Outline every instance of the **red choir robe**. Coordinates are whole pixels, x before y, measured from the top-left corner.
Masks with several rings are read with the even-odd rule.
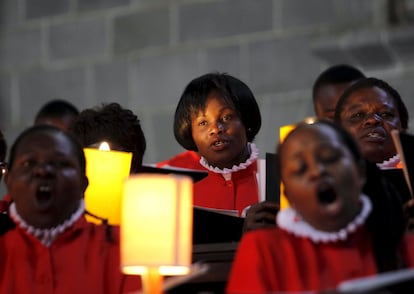
[[[159,162],[155,165],[158,167],[162,167],[171,166],[184,168],[200,170],[205,170],[205,168],[201,166],[202,165],[198,162],[200,161],[200,157],[196,152],[192,151],[185,151],[167,160],[160,162]]]
[[[287,231],[277,228],[263,229],[249,232],[244,235],[239,245],[231,270],[226,291],[228,293],[266,293],[296,291],[317,291],[333,289],[342,281],[376,274],[377,270],[373,253],[370,234],[362,227],[355,232],[349,235],[347,240],[327,243],[314,243],[309,238],[297,237]],[[403,239],[401,250],[403,257],[408,267],[414,267],[414,235],[407,235]]]
[[[120,262],[119,227],[111,227],[112,242],[108,241],[106,226],[89,223],[82,217],[56,238],[49,248],[17,225],[2,235],[0,237],[0,293],[17,293],[62,294],[85,293],[91,294],[128,293],[135,292],[141,288],[141,280],[139,276],[126,276],[121,273]]]
[[[158,168],[166,165],[208,171],[208,176],[202,180],[194,183],[194,205],[204,207],[216,209],[237,210],[240,217],[245,208],[259,201],[259,184],[257,178],[257,160],[246,168],[238,171],[232,172],[230,179],[225,179],[222,174],[208,170],[200,164],[200,157],[195,151],[186,151],[168,160],[157,164]]]

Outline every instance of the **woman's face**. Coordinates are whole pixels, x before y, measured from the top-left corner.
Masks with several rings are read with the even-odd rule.
[[[243,162],[247,159],[249,153],[247,149],[247,140],[246,131],[241,119],[235,110],[225,102],[217,93],[213,92],[208,97],[204,111],[200,111],[192,120],[192,135],[195,143],[198,149],[198,153],[206,159],[210,165],[220,168],[230,168]]]
[[[11,168],[6,175],[5,180],[9,194],[15,203],[17,211],[24,220],[29,224],[38,228],[50,228],[63,223],[78,207],[88,183],[86,176],[82,171],[79,160],[74,150],[73,144],[63,133],[41,132],[26,135],[18,145],[15,152],[15,158]]]
[[[336,231],[344,227],[356,216],[360,209],[360,204],[359,200],[363,183],[362,167],[358,166],[348,148],[343,144],[335,130],[329,126],[320,124],[300,127],[286,139],[280,151],[281,169],[281,176],[285,189],[285,193],[291,206],[310,224],[317,229],[325,231]]]
[[[394,100],[387,92],[377,87],[365,88],[358,90],[351,94],[343,106],[340,116],[340,122],[342,126],[350,132],[357,142],[363,155],[363,157],[372,162],[379,163],[390,158],[396,154],[396,150],[391,135],[391,131],[395,129],[399,131],[402,129],[398,110]]]

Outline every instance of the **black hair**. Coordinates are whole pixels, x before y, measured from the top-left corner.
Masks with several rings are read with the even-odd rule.
[[[7,151],[7,143],[5,138],[3,132],[0,131],[0,161],[4,161],[6,157]]]
[[[59,99],[55,99],[48,102],[41,107],[37,113],[35,117],[35,122],[42,118],[57,118],[66,115],[70,115],[74,117],[76,117],[79,113],[79,111],[76,106],[65,100]]]
[[[136,173],[140,168],[142,164],[143,158],[146,148],[146,140],[139,119],[131,110],[123,108],[117,103],[111,103],[107,104],[103,104],[94,108],[86,109],[82,111],[69,129],[78,139],[83,147],[86,147],[103,141],[107,141],[115,146],[122,149],[118,151],[130,152],[133,154],[131,166],[131,172]]]
[[[379,272],[383,272],[398,269],[404,266],[401,262],[401,259],[398,251],[406,226],[406,221],[404,217],[401,196],[393,185],[385,179],[376,164],[364,160],[357,144],[353,137],[344,128],[337,124],[326,120],[319,120],[311,124],[330,126],[338,135],[338,137],[350,151],[359,166],[365,166],[366,173],[366,181],[362,189],[363,193],[367,195],[371,201],[373,209],[367,220],[366,224],[367,230],[372,234],[372,240],[373,252]],[[301,123],[285,137],[284,142],[302,126],[308,123]],[[277,148],[277,154],[281,155],[283,144],[279,144]],[[279,174],[281,174],[281,165],[279,160]]]
[[[4,133],[0,131],[0,180],[6,171],[6,165],[5,161],[7,153],[7,143],[5,138],[3,134]]]
[[[337,64],[326,69],[322,72],[320,74],[315,81],[313,85],[312,92],[313,101],[315,102],[317,94],[321,87],[330,84],[339,84],[352,82],[360,79],[366,77],[360,70],[353,66],[346,64]]]
[[[186,87],[179,101],[175,112],[174,121],[174,134],[176,139],[181,146],[188,150],[197,151],[197,148],[192,136],[192,118],[205,108],[208,96],[214,91],[218,93],[226,103],[233,107],[240,117],[246,131],[247,141],[252,142],[259,131],[261,126],[261,116],[259,107],[255,98],[249,87],[242,81],[232,76],[225,73],[208,73],[192,80]]]
[[[8,161],[8,169],[11,170],[15,161],[16,151],[22,141],[27,137],[34,134],[39,133],[46,133],[63,135],[68,139],[72,146],[73,151],[77,158],[78,159],[81,171],[82,174],[86,174],[86,162],[84,154],[83,149],[79,142],[73,135],[58,128],[54,126],[48,125],[35,125],[26,129],[21,133],[19,135],[15,140],[13,144],[10,149],[10,153]]]
[[[399,93],[390,85],[386,82],[380,79],[372,77],[368,77],[370,78],[365,78],[358,81],[345,90],[339,99],[337,104],[334,117],[334,121],[340,124],[341,122],[341,116],[344,106],[347,102],[349,97],[356,91],[360,90],[360,89],[377,87],[383,90],[389,94],[393,99],[396,105],[400,120],[403,131],[408,128],[409,114],[407,109]]]
[[[404,218],[402,198],[396,187],[386,179],[375,163],[366,161],[366,182],[363,188],[364,193],[370,198],[373,207],[373,211],[367,220],[367,226],[373,237],[373,250],[379,272],[383,272],[398,269],[404,266],[399,255],[398,250],[406,228],[406,219]]]

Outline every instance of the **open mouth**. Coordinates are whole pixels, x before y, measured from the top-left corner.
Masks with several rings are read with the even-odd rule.
[[[361,137],[369,140],[377,141],[381,141],[385,140],[387,132],[382,128],[371,128],[365,130]]]
[[[317,194],[318,200],[320,203],[325,205],[333,203],[337,199],[337,195],[335,189],[331,186],[325,185],[321,185],[318,189]]]
[[[229,142],[226,140],[219,140],[212,142],[211,146],[213,150],[218,151],[219,151],[223,150],[227,148]]]
[[[39,204],[43,204],[48,202],[51,200],[52,196],[52,188],[50,185],[46,184],[43,184],[39,186],[36,192],[36,199]]]

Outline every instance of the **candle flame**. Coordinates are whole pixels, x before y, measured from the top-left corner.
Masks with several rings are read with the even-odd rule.
[[[102,151],[110,151],[110,147],[108,143],[106,142],[102,142],[99,147],[99,150]]]

